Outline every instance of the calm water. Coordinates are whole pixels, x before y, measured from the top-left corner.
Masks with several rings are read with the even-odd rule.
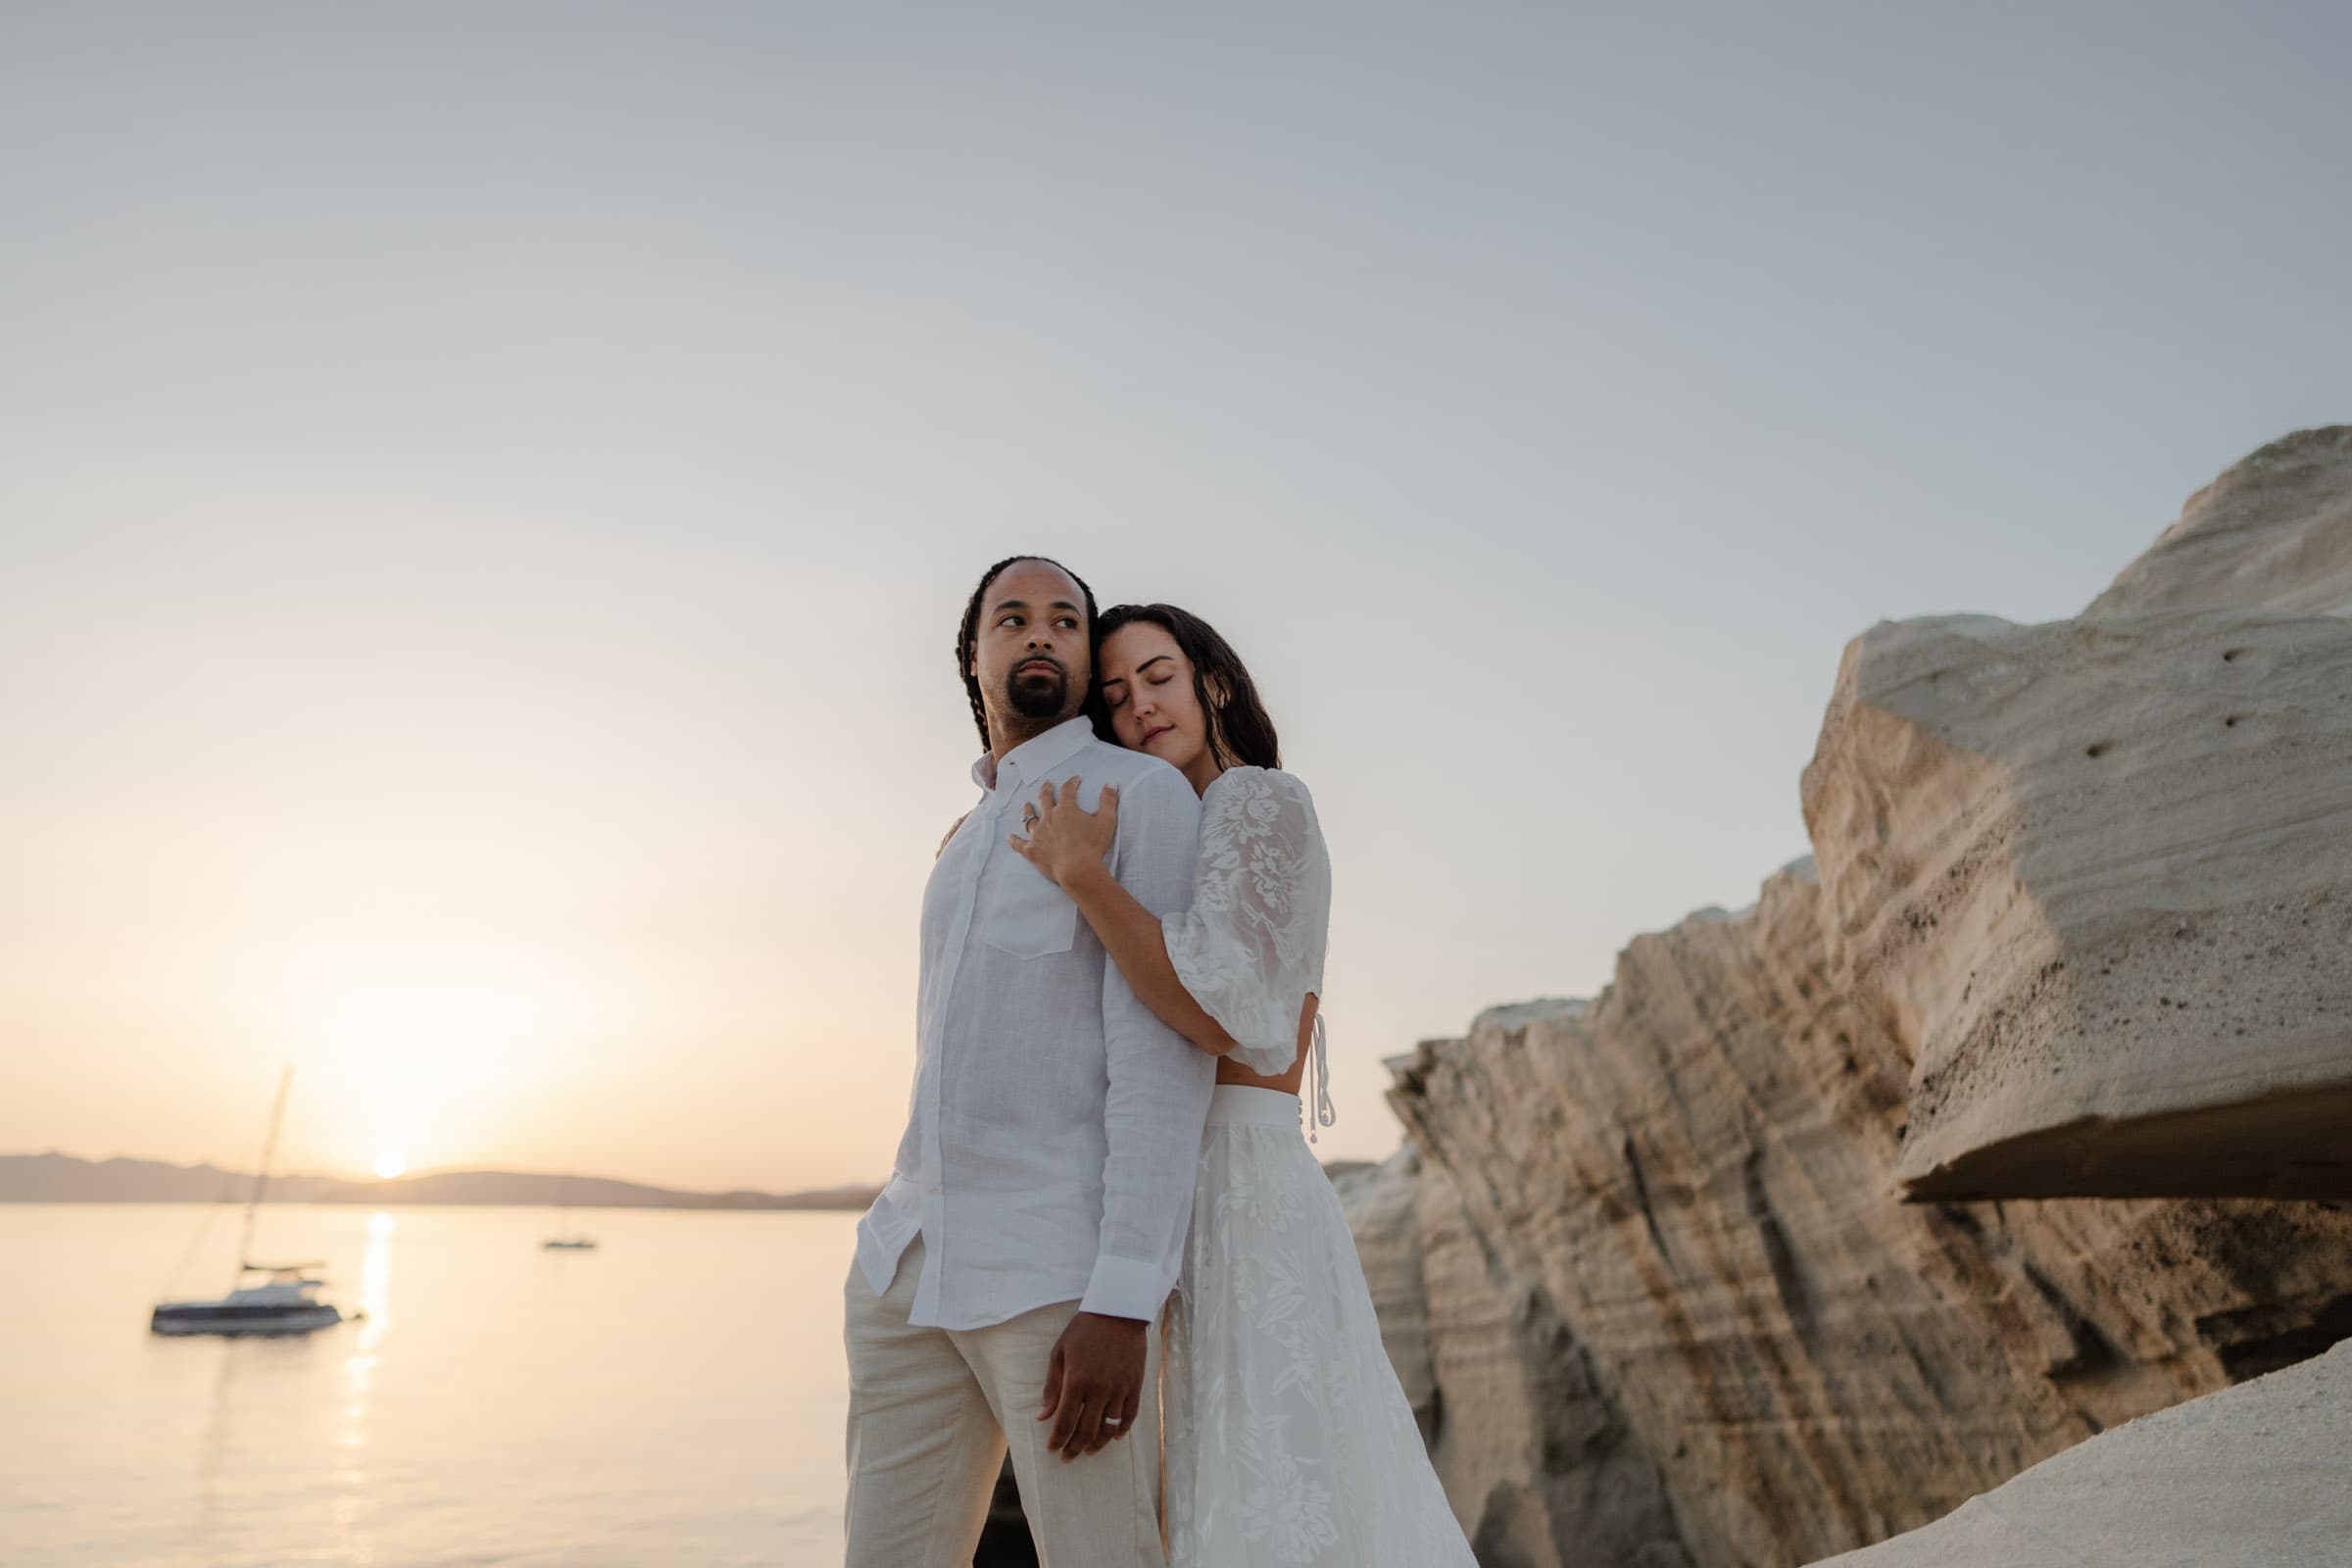
[[[855,1215],[574,1210],[571,1219],[603,1243],[595,1252],[543,1252],[549,1210],[264,1205],[255,1250],[264,1259],[326,1259],[327,1298],[368,1318],[284,1341],[152,1337],[146,1317],[156,1298],[219,1296],[234,1261],[238,1213],[182,1204],[0,1205],[0,1563],[9,1568],[243,1568],[284,1564],[483,1565],[811,1565],[840,1563],[846,1374],[839,1319]]]

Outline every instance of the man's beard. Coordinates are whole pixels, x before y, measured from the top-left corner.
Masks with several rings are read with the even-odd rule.
[[[1026,718],[1047,718],[1056,716],[1063,710],[1069,689],[1067,674],[1056,664],[1053,664],[1050,674],[1040,668],[1019,668],[1006,677],[1006,695],[1009,706],[1014,712]]]

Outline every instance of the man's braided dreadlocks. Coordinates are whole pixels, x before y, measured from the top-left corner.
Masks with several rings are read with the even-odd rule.
[[[997,577],[1012,564],[1033,561],[1055,567],[1069,577],[1080,588],[1084,601],[1091,653],[1098,609],[1092,588],[1073,571],[1053,559],[1034,555],[1018,555],[1004,559],[989,567],[974,590],[964,612],[956,648],[956,668],[965,686],[984,751],[992,744],[979,681],[972,667],[979,618],[987,590]]]

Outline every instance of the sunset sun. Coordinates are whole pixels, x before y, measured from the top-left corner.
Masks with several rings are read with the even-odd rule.
[[[286,1005],[286,1025],[300,1043],[311,1137],[321,1151],[342,1149],[351,1163],[384,1181],[473,1159],[508,1137],[526,1106],[543,1097],[556,1041],[580,1042],[579,1011],[600,998],[594,981],[573,983],[523,956],[493,948],[353,945],[321,955]]]

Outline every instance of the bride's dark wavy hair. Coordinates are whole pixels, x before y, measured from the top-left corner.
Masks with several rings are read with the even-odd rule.
[[[1243,764],[1276,769],[1281,765],[1277,731],[1260,699],[1249,671],[1229,643],[1203,618],[1169,604],[1112,606],[1094,619],[1093,654],[1097,680],[1090,689],[1084,709],[1099,738],[1117,746],[1118,741],[1101,692],[1101,650],[1105,639],[1122,627],[1137,622],[1148,622],[1167,631],[1193,665],[1195,695],[1208,719],[1211,756],[1221,768]]]

